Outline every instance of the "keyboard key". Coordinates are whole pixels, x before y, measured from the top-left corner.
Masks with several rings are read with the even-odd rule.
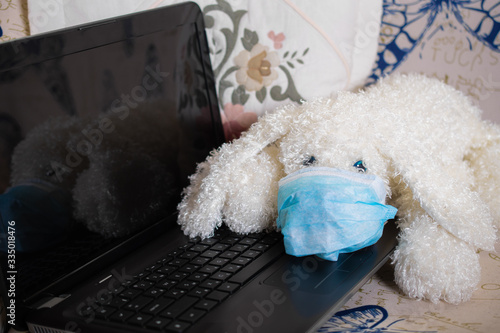
[[[170,257],[167,257],[163,258],[157,261],[157,264],[164,265],[171,261],[173,259]]]
[[[192,273],[196,271],[196,270],[200,267],[192,264],[186,264],[186,265],[179,268],[179,271],[188,273]]]
[[[129,280],[127,280],[121,283],[121,286],[124,287],[128,287],[134,284],[139,280],[133,278]]]
[[[115,297],[107,304],[110,306],[117,308],[119,308],[126,304],[129,300],[129,299],[121,297]]]
[[[153,271],[157,269],[161,266],[161,265],[157,263],[155,264],[150,266],[145,269],[147,271]]]
[[[208,299],[210,299],[215,301],[220,302],[227,298],[229,295],[229,293],[215,290],[217,291],[213,291],[205,297]]]
[[[258,239],[247,237],[246,237],[240,241],[239,240],[239,244],[248,245],[252,245],[258,241]]]
[[[169,262],[169,265],[174,266],[175,266],[179,267],[184,265],[190,261],[186,259],[176,258]]]
[[[198,302],[198,298],[197,298],[190,296],[185,296],[180,299],[166,308],[160,315],[169,318],[176,318],[185,311]]]
[[[120,285],[117,287],[112,289],[111,292],[113,295],[117,295],[124,291],[126,289],[122,286]]]
[[[238,289],[240,285],[235,283],[226,282],[226,283],[221,284],[217,289],[217,290],[232,293]]]
[[[239,257],[232,261],[233,264],[235,264],[239,265],[244,266],[251,262],[252,260],[251,258],[241,257]]]
[[[240,244],[236,244],[234,245],[228,250],[238,252],[242,252],[248,249],[249,247],[248,245]]]
[[[139,272],[136,276],[135,274],[134,277],[136,280],[140,280],[145,278],[145,277],[149,275],[149,272],[145,271],[140,273]],[[146,269],[148,269],[147,267]]]
[[[214,289],[218,287],[222,282],[223,281],[218,280],[214,280],[210,279],[201,283],[199,286],[203,288]]]
[[[180,320],[193,323],[198,320],[206,314],[206,312],[202,310],[198,309],[191,309],[187,311],[179,317]]]
[[[161,281],[155,286],[162,288],[163,289],[167,289],[167,290],[173,287],[177,282],[177,281],[166,279]]]
[[[260,243],[253,245],[251,249],[252,250],[263,252],[270,248],[270,245],[261,243]]]
[[[230,264],[225,266],[220,270],[223,271],[233,273],[235,273],[240,270],[243,266],[234,264]]]
[[[175,321],[170,324],[167,327],[168,332],[174,332],[178,333],[183,332],[191,325],[188,323],[179,321]]]
[[[118,295],[121,297],[129,299],[133,299],[137,297],[142,294],[141,290],[137,289],[127,289]]]
[[[177,299],[181,297],[187,293],[187,291],[183,289],[174,288],[166,292],[164,295],[166,297]]]
[[[215,258],[208,264],[218,266],[223,266],[229,262],[229,259],[221,258]]]
[[[208,311],[210,310],[217,305],[217,302],[212,300],[208,300],[204,299],[205,300],[201,300],[193,307],[200,309]]]
[[[178,248],[180,250],[186,250],[193,246],[194,243],[191,242],[187,242],[189,243],[183,245]]]
[[[162,289],[162,288],[155,287],[147,291],[144,295],[145,296],[149,297],[156,298],[162,295],[166,292],[166,289]]]
[[[199,282],[186,280],[177,284],[177,288],[183,289],[188,291],[197,286]]]
[[[142,296],[140,296],[135,299],[132,300],[123,307],[126,310],[134,311],[138,311],[141,309],[153,300],[153,299],[148,297]]]
[[[179,248],[175,250],[170,252],[168,255],[169,256],[173,258],[176,257],[184,252],[184,250]]]
[[[211,276],[212,279],[224,281],[229,278],[232,274],[227,272],[219,271]]]
[[[202,252],[208,249],[209,247],[208,245],[198,244],[195,245],[188,250],[192,251],[197,252]]]
[[[148,313],[146,314],[156,315],[168,306],[172,304],[175,300],[168,298],[162,298],[160,299],[155,301],[149,304],[144,308],[143,308],[141,312]]]
[[[166,265],[168,266],[164,266],[157,269],[156,272],[162,274],[166,275],[170,274],[176,270],[178,268],[174,266],[172,266]]]
[[[124,321],[134,314],[134,312],[126,310],[116,310],[109,318],[109,320],[117,322],[122,322]]]
[[[203,297],[212,291],[211,289],[207,288],[198,287],[196,288],[195,288],[188,293],[188,295],[201,298]]]
[[[197,272],[195,273],[194,273],[187,278],[188,280],[197,282],[201,282],[203,281],[211,275],[207,273]]]
[[[207,238],[203,240],[199,243],[206,245],[212,245],[218,242],[218,239],[214,238]]]
[[[222,253],[219,258],[223,258],[232,259],[236,258],[239,254],[239,252],[233,251],[226,251]]]
[[[205,265],[209,260],[210,262],[210,258],[201,257],[197,257],[190,262],[191,264],[200,266]]]
[[[227,244],[220,243],[218,244],[214,244],[216,245],[212,246],[211,250],[218,251],[224,251],[230,246]]]
[[[145,324],[147,322],[152,319],[152,316],[151,315],[141,314],[135,314],[127,319],[126,321],[127,323],[132,325],[141,326]]]
[[[220,252],[218,251],[211,250],[208,250],[204,251],[204,252],[200,254],[200,256],[209,258],[213,258],[217,256]]]
[[[262,240],[261,238],[260,243],[271,245],[273,245],[278,242],[282,239],[282,236],[278,233],[267,234]]]
[[[157,282],[162,279],[166,277],[166,275],[164,274],[158,273],[154,273],[149,275],[145,279],[154,283]]]
[[[254,238],[258,240],[262,239],[266,234],[261,232],[259,233],[255,233],[247,234],[247,237],[252,238]]]
[[[242,252],[248,249],[249,247],[248,245],[240,244],[236,244],[229,249],[231,251]]]
[[[155,318],[147,323],[145,327],[150,328],[156,330],[163,330],[167,324],[168,325],[171,321],[171,320],[164,318]]]
[[[191,259],[195,258],[198,254],[197,252],[189,251],[188,251],[184,253],[179,256],[179,258],[186,259]]]
[[[95,315],[97,318],[104,319],[110,316],[115,310],[114,308],[107,306],[102,306],[95,310]]]
[[[227,236],[219,242],[232,245],[238,242],[240,239],[239,237],[231,236]]]
[[[153,282],[149,281],[139,281],[131,286],[132,288],[142,290],[146,290],[153,286],[154,284]]]
[[[261,253],[262,252],[252,250],[248,250],[241,254],[243,255],[240,256],[244,257],[253,258],[257,258]]]
[[[190,275],[189,273],[185,272],[181,272],[177,271],[169,275],[168,278],[172,280],[179,281],[184,279]]]
[[[204,273],[208,273],[210,274],[215,272],[220,269],[219,268],[218,266],[207,265],[199,269],[198,272]]]

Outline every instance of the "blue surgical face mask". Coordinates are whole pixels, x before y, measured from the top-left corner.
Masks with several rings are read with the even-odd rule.
[[[375,175],[356,173],[337,169],[321,167],[310,167],[295,172],[280,180],[278,196],[278,212],[277,225],[284,236],[285,249],[288,254],[296,256],[316,255],[326,260],[337,260],[340,253],[352,252],[373,244],[381,237],[385,221],[395,216],[397,209],[385,204],[386,191],[383,181]]]

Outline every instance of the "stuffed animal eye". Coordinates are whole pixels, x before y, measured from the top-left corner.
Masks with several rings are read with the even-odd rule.
[[[308,166],[314,164],[316,162],[316,158],[313,156],[309,156],[311,157],[306,157],[306,158],[303,163],[303,165]]]
[[[55,171],[53,170],[49,170],[46,172],[46,176],[50,177],[54,175],[55,173]]]
[[[366,172],[366,168],[363,164],[363,162],[364,161],[360,160],[355,163],[354,164],[353,166],[358,169],[356,170],[361,173],[365,173]]]

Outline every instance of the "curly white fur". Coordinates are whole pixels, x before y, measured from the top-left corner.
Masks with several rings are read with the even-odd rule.
[[[352,164],[361,159],[369,172],[377,175],[385,181],[390,204],[398,208],[400,240],[394,256],[396,282],[408,296],[435,302],[441,299],[453,303],[458,303],[469,299],[479,280],[480,274],[477,249],[493,250],[496,239],[496,226],[500,218],[500,174],[493,162],[500,159],[500,128],[480,119],[480,111],[461,93],[437,80],[418,75],[394,75],[359,93],[342,92],[335,98],[323,98],[308,102],[300,106],[286,106],[261,118],[239,139],[224,145],[198,166],[198,172],[191,177],[191,185],[185,189],[183,199],[179,206],[179,221],[186,235],[208,237],[224,221],[232,230],[243,233],[275,228],[276,207],[278,180],[284,176],[305,167],[304,162],[312,156],[316,159],[315,165],[332,167],[355,171]]]

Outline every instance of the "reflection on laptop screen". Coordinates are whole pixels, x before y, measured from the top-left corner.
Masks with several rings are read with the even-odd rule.
[[[212,78],[202,62],[199,29],[195,24],[145,32],[143,27],[136,31],[140,23],[131,18],[123,21],[120,39],[111,34],[96,41],[88,40],[88,45],[75,45],[70,34],[62,34],[45,39],[28,40],[0,49],[0,151],[2,160],[0,174],[0,209],[3,227],[10,221],[16,221],[16,243],[18,272],[18,289],[30,295],[75,268],[97,256],[126,238],[161,220],[175,211],[180,193],[197,163],[205,158],[209,151],[221,143],[218,114],[215,98],[206,92]],[[7,248],[6,230],[2,230],[1,246],[4,253]],[[73,34],[87,34],[86,28],[79,28]]]

